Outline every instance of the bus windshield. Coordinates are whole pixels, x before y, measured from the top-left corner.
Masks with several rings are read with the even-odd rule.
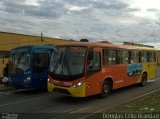
[[[62,76],[64,78],[66,76],[71,76],[71,77],[76,75],[80,75],[84,74],[84,68],[86,52],[86,48],[84,47],[65,46],[60,46],[62,47],[56,47],[54,52],[52,52],[50,64],[49,72],[55,76],[56,75]]]
[[[29,69],[30,65],[30,54],[22,52],[23,53],[17,53],[11,54],[10,60],[9,62],[10,66],[9,64],[10,69],[9,67],[11,73],[15,73],[21,71],[27,71]]]

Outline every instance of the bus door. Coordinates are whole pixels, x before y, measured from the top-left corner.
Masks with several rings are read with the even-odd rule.
[[[126,77],[126,86],[134,84],[139,80],[141,75],[142,69],[142,64],[140,63],[141,61],[141,53],[139,51],[133,50],[135,51],[129,51],[129,62],[127,70],[127,76],[129,77]]]
[[[86,96],[94,94],[98,94],[100,92],[100,88],[101,72],[101,49],[99,48],[90,48],[88,52],[87,62],[86,66],[87,65],[86,81]]]
[[[37,88],[39,87],[43,87],[45,86],[46,88],[47,82],[48,71],[49,61],[49,54],[47,53],[35,53],[34,55],[34,59],[35,63],[34,61],[33,76],[33,85],[38,86]]]

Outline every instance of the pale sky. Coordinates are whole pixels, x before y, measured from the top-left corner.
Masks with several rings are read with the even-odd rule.
[[[92,41],[96,41],[105,40],[116,43],[121,43],[125,41],[148,44],[160,47],[160,0],[0,0],[0,31],[17,33],[24,34],[35,35],[39,36],[42,31],[43,35],[47,37],[51,37],[78,40],[82,38],[90,39],[88,40]]]

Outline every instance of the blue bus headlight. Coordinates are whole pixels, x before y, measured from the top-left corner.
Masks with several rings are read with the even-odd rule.
[[[32,78],[28,77],[23,81],[26,83],[30,81],[31,79]]]

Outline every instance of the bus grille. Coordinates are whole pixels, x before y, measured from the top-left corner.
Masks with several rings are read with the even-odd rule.
[[[65,94],[70,95],[70,94],[66,89],[56,88],[52,91],[54,91],[59,92]]]

